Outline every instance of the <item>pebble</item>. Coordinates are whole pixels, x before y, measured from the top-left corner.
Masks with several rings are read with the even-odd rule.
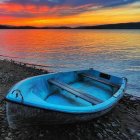
[[[44,135],[43,134],[39,134],[39,137],[43,137]]]
[[[46,134],[50,133],[48,132],[50,131],[46,130]]]
[[[132,135],[134,135],[136,131],[135,129],[131,128],[127,128],[128,132]]]
[[[11,138],[7,137],[5,137],[5,140],[13,140]]]
[[[114,127],[120,126],[114,122],[113,122],[110,124]]]
[[[129,99],[132,101],[136,101],[140,98],[133,96]]]
[[[113,131],[109,129],[106,129],[107,132],[112,133],[113,133]]]
[[[123,138],[126,138],[128,140],[129,138],[129,136],[124,133],[121,134],[125,137]]]
[[[136,117],[135,117],[137,121],[139,121],[140,123],[140,115],[136,115]]]
[[[11,134],[11,132],[9,132],[8,135],[9,137]]]
[[[136,135],[139,139],[140,137],[140,133],[136,133]]]
[[[99,140],[103,140],[103,137],[101,133],[97,133],[97,138],[98,136]]]
[[[108,133],[104,130],[103,129],[103,134],[106,135]]]
[[[97,128],[101,127],[97,124],[94,124],[95,129],[96,128]]]

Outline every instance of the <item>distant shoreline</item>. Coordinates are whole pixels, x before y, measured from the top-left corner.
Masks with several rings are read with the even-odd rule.
[[[4,25],[0,25],[0,29],[140,29],[140,22],[134,22],[130,23],[126,23],[112,24],[101,25],[91,26],[86,26],[70,27],[66,26],[50,27],[45,26],[43,27],[27,26],[18,26]]]

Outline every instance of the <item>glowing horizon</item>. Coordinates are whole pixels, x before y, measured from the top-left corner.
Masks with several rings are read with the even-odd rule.
[[[66,0],[16,0],[1,0],[0,3],[0,24],[8,25],[23,26],[76,26],[91,25],[112,24],[119,23],[136,22],[140,22],[140,2],[137,0],[116,0],[114,3],[114,0],[85,0],[87,1],[81,0],[74,0],[72,1]]]

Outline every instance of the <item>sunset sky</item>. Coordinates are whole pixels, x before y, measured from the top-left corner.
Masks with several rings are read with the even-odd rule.
[[[0,0],[0,24],[9,25],[17,25],[44,26],[71,26],[92,25],[108,24],[117,23],[138,22],[140,22],[140,0]]]

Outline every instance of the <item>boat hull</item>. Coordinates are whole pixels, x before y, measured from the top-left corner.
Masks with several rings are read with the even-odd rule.
[[[49,110],[37,108],[29,106],[16,103],[9,101],[6,102],[7,118],[9,125],[12,129],[15,129],[24,127],[35,126],[33,125],[40,126],[56,124],[67,124],[81,122],[88,121],[101,116],[105,114],[110,111],[113,107],[114,105],[109,108],[108,108],[105,110],[94,113],[80,113],[82,114],[67,113],[56,111]]]
[[[10,127],[15,128],[25,126],[40,125],[61,124],[65,124],[91,120],[92,119],[101,116],[111,110],[114,105],[116,105],[119,100],[123,97],[126,86],[127,80],[126,78],[121,78],[103,73],[92,69],[87,69],[89,70],[84,70],[65,72],[56,73],[41,75],[25,79],[21,81],[11,88],[6,97],[7,103],[7,117]]]

